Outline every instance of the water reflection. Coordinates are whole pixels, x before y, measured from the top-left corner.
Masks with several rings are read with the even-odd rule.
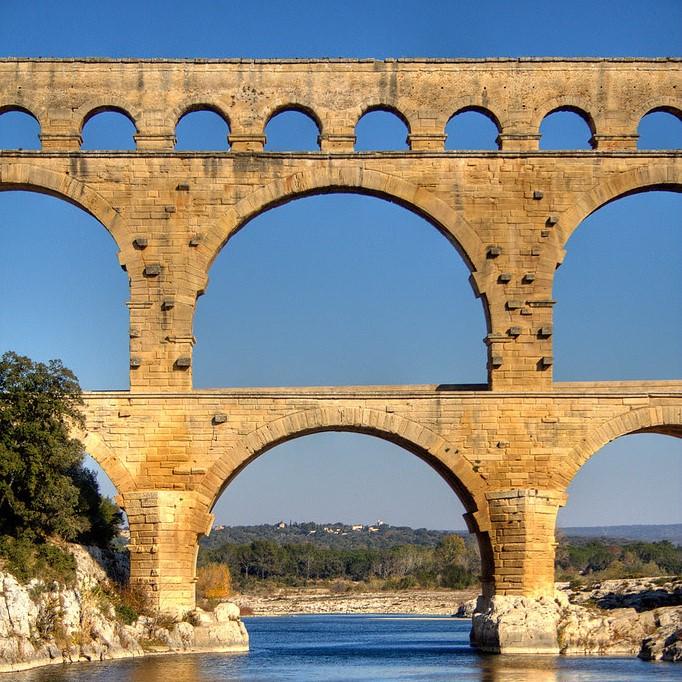
[[[559,680],[558,674],[557,657],[553,656],[496,656],[491,655],[481,657],[480,665],[481,671],[480,682],[555,682]]]

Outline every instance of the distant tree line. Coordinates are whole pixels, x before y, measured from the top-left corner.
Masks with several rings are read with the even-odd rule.
[[[400,545],[389,548],[368,548],[340,549],[321,547],[308,543],[282,545],[274,541],[262,539],[245,544],[226,543],[218,547],[201,549],[199,557],[199,566],[217,563],[229,566],[234,586],[242,590],[257,581],[269,580],[288,585],[298,586],[320,581],[346,580],[356,582],[380,582],[382,586],[399,588],[428,587],[464,588],[477,583],[480,570],[480,561],[475,541],[466,542],[459,535],[447,535],[434,547],[411,545]]]
[[[589,576],[609,579],[682,574],[682,548],[666,540],[655,542],[634,542],[576,538],[561,540],[557,548],[556,558],[557,578],[562,579],[571,579],[577,576]]]
[[[388,548],[400,545],[412,545],[434,547],[448,535],[453,534],[467,536],[466,531],[458,532],[398,526],[387,524],[377,524],[372,532],[366,525],[361,531],[353,530],[353,526],[339,522],[328,523],[302,522],[300,523],[288,523],[283,526],[268,524],[222,527],[213,530],[209,536],[202,539],[201,544],[207,548],[215,548],[226,543],[241,544],[248,544],[256,540],[266,539],[281,544],[310,544],[338,549],[367,548]]]
[[[431,588],[438,587],[460,589],[477,584],[480,573],[480,557],[474,537],[463,538],[456,534],[444,535],[435,546],[403,544],[386,547],[360,547],[352,548],[319,546],[309,542],[285,544],[269,539],[257,539],[247,543],[225,543],[199,549],[199,566],[223,565],[229,569],[235,589],[244,590],[268,583],[290,586],[302,586],[339,581],[350,581],[381,589]],[[651,542],[636,542],[578,538],[562,538],[557,549],[556,560],[557,580],[625,578],[682,574],[682,548],[667,541]]]

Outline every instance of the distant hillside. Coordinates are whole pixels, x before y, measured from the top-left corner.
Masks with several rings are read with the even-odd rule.
[[[682,545],[682,524],[666,524],[662,525],[625,525],[582,527],[565,527],[558,529],[558,533],[568,537],[593,538],[602,538],[651,542],[667,540],[674,544]]]
[[[355,549],[362,548],[383,549],[408,544],[434,548],[444,536],[454,533],[455,531],[442,531],[393,526],[381,523],[374,525],[351,525],[340,523],[321,524],[310,522],[281,525],[267,524],[252,526],[217,526],[208,537],[202,539],[202,546],[209,548],[217,547],[225,543],[247,544],[257,540],[270,540],[282,545],[309,543],[315,546],[338,549]],[[462,536],[467,535],[466,531],[456,531]]]
[[[408,544],[434,548],[446,536],[454,533],[465,537],[469,534],[465,531],[414,529],[407,527],[398,527],[380,523],[368,526],[352,525],[337,522],[324,524],[309,522],[289,524],[267,524],[251,526],[217,526],[208,537],[202,539],[201,543],[204,548],[216,548],[226,543],[247,544],[257,540],[270,540],[282,545],[309,543],[315,546],[337,549],[356,549],[361,548],[382,549]],[[654,541],[666,540],[682,546],[682,524],[661,525],[632,525],[559,528],[558,534],[571,538],[606,538],[615,540]]]

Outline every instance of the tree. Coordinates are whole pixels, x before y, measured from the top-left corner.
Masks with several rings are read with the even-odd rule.
[[[81,390],[75,375],[55,359],[44,365],[10,351],[0,356],[0,534],[42,541],[53,535],[66,540],[82,540],[103,545],[112,538],[120,521],[120,512],[114,512],[101,496],[94,475],[83,466],[84,449],[81,443],[71,435],[72,428],[83,426]]]

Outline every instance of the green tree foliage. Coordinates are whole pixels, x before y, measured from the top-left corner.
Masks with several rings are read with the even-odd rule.
[[[682,548],[667,541],[649,542],[617,542],[612,540],[588,539],[575,538],[570,542],[565,538],[561,540],[557,551],[556,564],[560,578],[569,579],[579,575],[606,578],[622,578],[682,574]]]
[[[109,501],[102,501],[94,474],[83,467],[83,445],[70,435],[72,428],[83,426],[81,391],[76,377],[57,360],[45,364],[36,362],[12,352],[0,356],[0,535],[39,541],[52,537],[95,544],[107,544],[113,537],[120,523],[120,511]]]
[[[462,588],[477,582],[477,573],[466,567],[471,563],[480,566],[477,556],[467,557],[467,553],[471,551],[458,536],[447,536],[446,541],[434,548],[414,545],[402,545],[389,548],[334,548],[321,547],[308,543],[282,545],[270,539],[256,540],[248,544],[226,543],[220,546],[200,549],[199,566],[215,563],[227,564],[235,584],[242,588],[256,580],[270,580],[291,585],[304,585],[310,581],[347,580],[356,582],[383,581],[390,587],[441,587]]]

